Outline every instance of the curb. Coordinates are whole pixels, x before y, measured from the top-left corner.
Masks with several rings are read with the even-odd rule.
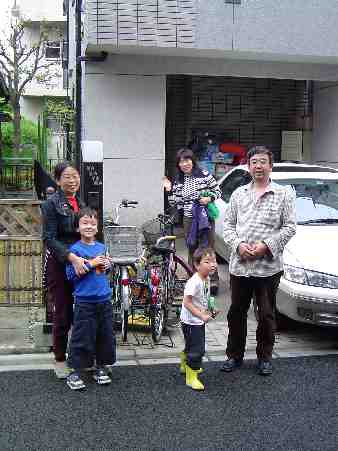
[[[33,354],[9,354],[0,356],[0,372],[34,370],[52,370],[54,361],[52,353],[37,353]],[[162,353],[158,355],[147,353],[136,355],[134,350],[132,355],[128,354],[120,355],[118,360],[115,366],[131,366],[135,365],[140,366],[160,364],[174,364],[179,362],[179,350],[176,352],[166,353]],[[273,355],[273,359],[291,358],[317,356],[334,355],[338,355],[338,350],[328,349],[306,350],[288,350],[284,349],[279,351],[275,351]],[[214,351],[205,353],[205,361],[214,362],[219,362],[224,360],[224,350]],[[248,349],[244,358],[246,360],[256,360],[255,350]]]

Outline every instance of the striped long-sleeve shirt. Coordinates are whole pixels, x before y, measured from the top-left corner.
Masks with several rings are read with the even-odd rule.
[[[184,179],[183,183],[176,181],[174,182],[171,195],[169,197],[169,203],[176,206],[179,210],[183,210],[184,217],[192,217],[192,210],[193,202],[198,199],[203,191],[210,191],[213,195],[213,200],[221,197],[221,191],[214,177],[206,171],[201,171],[201,175],[184,175]]]

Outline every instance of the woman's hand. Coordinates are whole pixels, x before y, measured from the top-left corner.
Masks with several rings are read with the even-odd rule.
[[[162,180],[163,184],[163,188],[164,188],[166,192],[171,192],[172,188],[172,184],[170,180],[165,176]]]
[[[87,268],[86,263],[89,261],[85,259],[77,256],[75,254],[69,253],[68,258],[69,262],[73,265],[75,272],[78,277],[82,276],[85,274],[89,271],[88,266]]]
[[[212,201],[211,197],[203,197],[199,198],[199,203],[202,205],[207,206],[208,204],[208,203],[212,202]]]

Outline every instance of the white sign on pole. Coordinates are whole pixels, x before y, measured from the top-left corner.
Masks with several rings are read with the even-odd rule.
[[[91,141],[87,140],[81,142],[82,156],[82,161],[86,163],[92,162],[93,163],[102,163],[103,161],[103,143],[100,141]]]

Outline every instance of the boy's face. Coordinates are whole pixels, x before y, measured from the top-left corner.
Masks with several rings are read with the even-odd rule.
[[[215,255],[207,255],[202,258],[200,263],[195,266],[197,270],[201,275],[205,277],[216,270],[217,268],[217,264]]]
[[[97,223],[97,219],[95,217],[86,215],[82,217],[81,217],[79,221],[79,230],[81,237],[85,238],[86,240],[90,240],[94,239],[98,231]]]

